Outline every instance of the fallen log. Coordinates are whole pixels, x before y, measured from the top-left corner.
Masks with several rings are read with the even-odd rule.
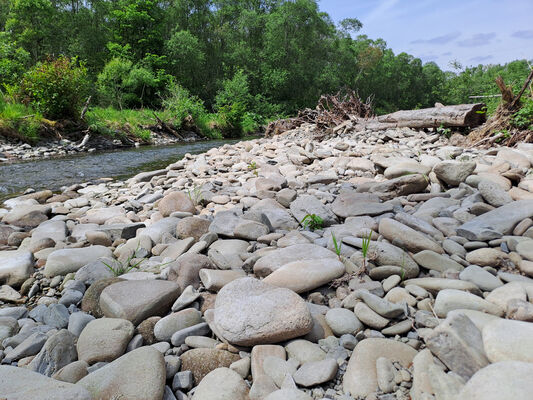
[[[370,130],[380,130],[405,127],[419,129],[425,128],[450,127],[475,127],[485,123],[485,104],[480,103],[474,104],[466,104],[446,106],[440,105],[436,107],[416,110],[403,110],[369,119],[355,119],[354,130],[372,129]]]

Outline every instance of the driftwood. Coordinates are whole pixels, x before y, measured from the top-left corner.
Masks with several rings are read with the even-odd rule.
[[[354,125],[354,130],[362,130],[366,129],[377,130],[406,127],[415,129],[445,127],[475,127],[480,125],[485,122],[484,103],[477,103],[475,104],[466,104],[446,106],[440,105],[436,107],[416,110],[411,110],[399,111],[369,119],[358,119]]]

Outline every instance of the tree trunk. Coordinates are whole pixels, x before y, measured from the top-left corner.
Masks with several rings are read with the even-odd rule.
[[[445,106],[440,105],[436,107],[424,109],[399,111],[389,114],[370,119],[356,119],[354,126],[356,130],[370,129],[375,130],[387,129],[400,127],[419,128],[456,127],[475,127],[484,123],[486,114],[484,111],[485,104],[481,103],[475,104],[468,104]]]

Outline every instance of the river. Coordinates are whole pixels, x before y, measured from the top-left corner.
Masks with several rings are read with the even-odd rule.
[[[0,164],[0,200],[19,194],[30,188],[37,190],[46,189],[59,190],[61,187],[105,177],[120,179],[125,179],[141,172],[165,168],[169,164],[181,159],[186,153],[196,154],[205,152],[212,148],[221,146],[227,143],[234,143],[240,140],[218,140],[184,143],[166,146],[144,146],[122,150],[116,150],[107,152],[85,153],[64,157]]]

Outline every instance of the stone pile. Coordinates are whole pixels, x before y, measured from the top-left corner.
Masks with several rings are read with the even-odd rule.
[[[0,398],[171,400],[262,399],[397,400],[530,399],[533,385],[533,145],[483,150],[454,147],[438,135],[405,129],[376,132],[342,133],[342,129],[321,142],[307,139],[316,127],[305,125],[284,135],[223,146],[195,156],[189,155],[164,169],[138,175],[125,182],[74,185],[58,195],[46,190],[7,200],[0,212]]]

